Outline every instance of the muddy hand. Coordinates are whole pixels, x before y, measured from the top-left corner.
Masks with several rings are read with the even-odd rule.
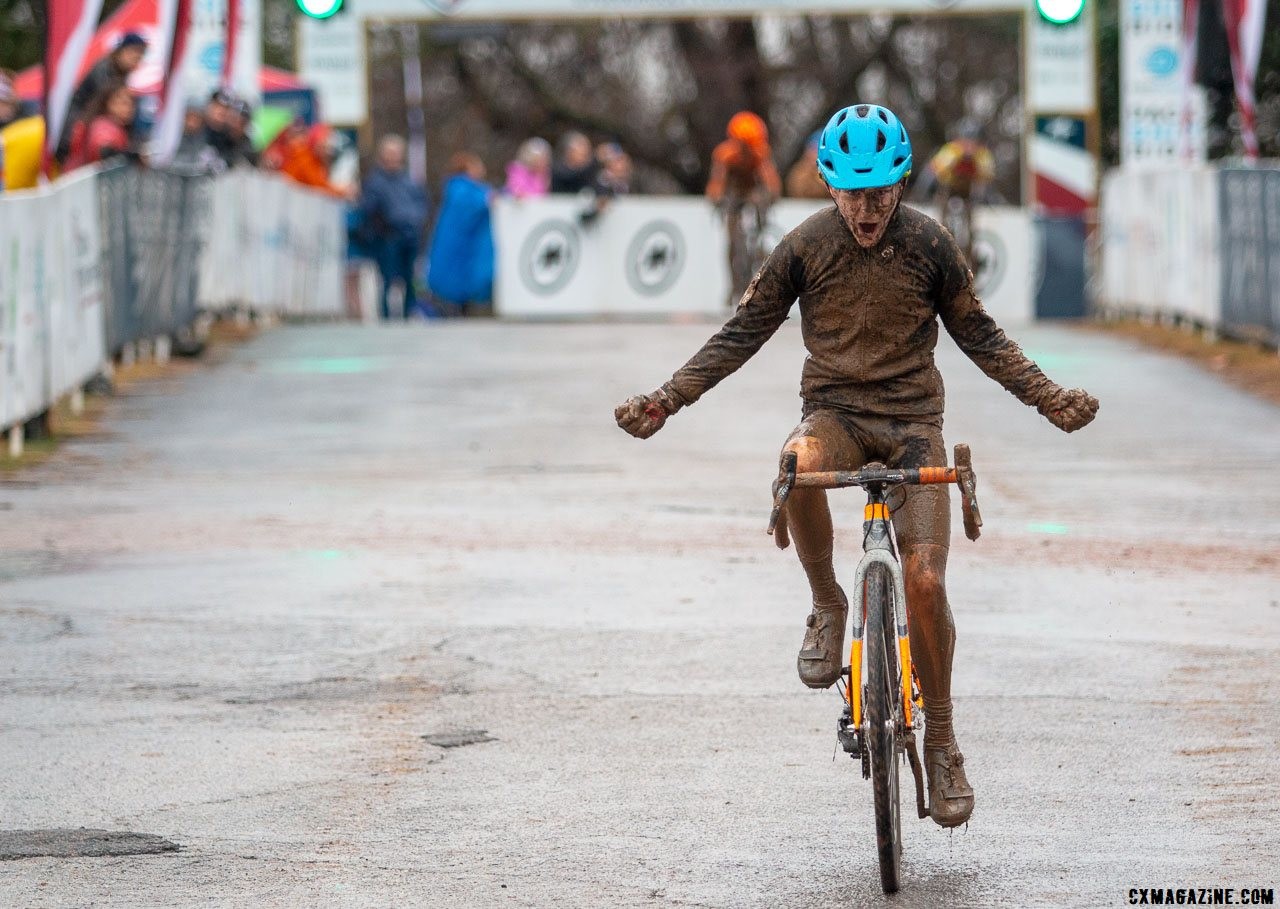
[[[1041,414],[1061,430],[1070,433],[1085,427],[1094,419],[1099,408],[1099,401],[1082,389],[1058,389],[1039,409]]]
[[[638,395],[630,398],[615,409],[615,418],[619,426],[628,433],[640,439],[647,439],[663,427],[669,413],[653,395]]]

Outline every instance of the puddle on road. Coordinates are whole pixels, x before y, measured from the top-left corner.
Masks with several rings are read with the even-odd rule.
[[[112,857],[157,854],[179,851],[179,845],[160,836],[134,832],[79,828],[73,829],[19,830],[0,831],[0,860],[15,860],[39,857],[69,858],[88,857]]]
[[[429,744],[446,749],[497,741],[497,739],[488,735],[487,730],[465,730],[452,732],[441,732],[424,735],[420,737]]]

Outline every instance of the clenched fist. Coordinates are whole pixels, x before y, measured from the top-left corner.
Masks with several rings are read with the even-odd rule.
[[[678,411],[682,404],[663,387],[649,394],[633,396],[615,409],[615,418],[619,426],[628,433],[638,438],[643,439],[650,437],[663,427],[668,417]]]
[[[1086,426],[1094,419],[1099,408],[1099,401],[1082,389],[1065,389],[1058,387],[1038,406],[1038,412],[1047,418],[1054,425],[1065,432],[1073,432]]]

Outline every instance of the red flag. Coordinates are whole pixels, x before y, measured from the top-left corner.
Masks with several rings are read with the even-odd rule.
[[[49,0],[46,10],[46,23],[44,47],[44,107],[46,122],[45,144],[43,160],[45,173],[49,173],[54,152],[65,128],[70,102],[86,51],[93,37],[101,10],[102,0]]]
[[[158,163],[166,163],[172,159],[181,140],[185,113],[184,80],[191,27],[191,0],[160,0],[159,22],[162,38],[169,45],[161,88],[160,105],[151,145],[151,157]]]
[[[231,89],[233,81],[235,58],[237,47],[237,37],[240,26],[240,5],[239,0],[226,0],[226,33],[222,65],[221,84],[224,89]]]
[[[1262,0],[1223,0],[1223,16],[1226,28],[1235,93],[1241,116],[1241,135],[1245,148],[1245,158],[1256,161],[1259,150],[1256,134],[1256,109],[1254,85],[1261,49],[1266,3]]]

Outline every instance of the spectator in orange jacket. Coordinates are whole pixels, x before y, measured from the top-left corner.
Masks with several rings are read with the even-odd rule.
[[[337,197],[346,197],[346,193],[331,183],[329,177],[331,132],[328,126],[318,124],[309,128],[299,121],[287,128],[273,141],[266,154],[268,161],[282,173],[294,181]]]

